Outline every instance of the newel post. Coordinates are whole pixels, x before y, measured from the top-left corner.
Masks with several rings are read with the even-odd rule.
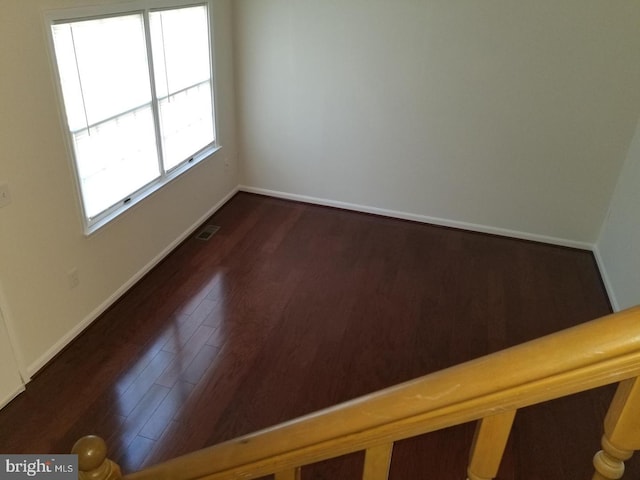
[[[120,468],[116,463],[106,458],[107,454],[107,447],[103,439],[97,436],[90,435],[83,437],[76,442],[70,453],[78,455],[79,480],[120,480],[122,476]]]
[[[626,380],[620,383],[605,418],[604,433],[602,440],[602,449],[595,456],[593,462],[596,471],[592,480],[614,480],[622,478],[624,471],[624,461],[630,458],[635,450],[640,449],[640,377]]]

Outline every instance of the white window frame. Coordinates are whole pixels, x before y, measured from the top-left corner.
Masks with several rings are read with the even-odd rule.
[[[68,157],[73,173],[75,187],[85,235],[90,235],[109,223],[196,165],[209,158],[222,147],[219,140],[217,89],[217,83],[215,73],[215,52],[213,22],[213,5],[211,0],[137,0],[126,3],[52,10],[44,12],[44,17],[54,84],[58,100],[61,125],[64,131],[65,142],[68,153]],[[88,217],[85,211],[81,188],[80,178],[75,156],[72,135],[69,130],[56,56],[52,30],[52,25],[58,22],[107,17],[145,12],[145,29],[148,28],[148,13],[154,11],[206,5],[208,14],[209,43],[213,113],[214,138],[213,142],[166,172],[162,167],[157,179],[139,189],[106,210],[92,218]],[[150,46],[147,41],[149,69],[152,76],[152,70]],[[155,93],[152,101],[155,111]],[[162,141],[157,137],[157,142]]]

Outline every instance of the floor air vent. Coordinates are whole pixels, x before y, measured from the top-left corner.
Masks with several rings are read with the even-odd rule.
[[[199,240],[209,240],[220,228],[219,226],[213,225],[206,225],[196,236],[195,238]]]

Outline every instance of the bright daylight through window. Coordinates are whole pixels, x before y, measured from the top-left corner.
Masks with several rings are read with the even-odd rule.
[[[51,25],[57,67],[87,227],[103,223],[119,212],[130,202],[156,189],[181,172],[192,161],[212,152],[216,144],[208,10],[206,4],[159,10],[146,10],[94,17],[54,20]]]

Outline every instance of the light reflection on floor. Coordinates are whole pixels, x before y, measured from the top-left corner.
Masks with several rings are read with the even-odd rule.
[[[117,413],[124,419],[116,434],[122,447],[121,466],[126,470],[129,465],[138,466],[167,428],[179,415],[180,410],[196,387],[207,373],[214,372],[219,362],[219,353],[228,338],[227,297],[228,293],[224,270],[220,268],[193,296],[178,307],[156,339],[150,342],[143,354],[121,375],[115,385]],[[193,290],[193,285],[188,285],[189,290]]]

